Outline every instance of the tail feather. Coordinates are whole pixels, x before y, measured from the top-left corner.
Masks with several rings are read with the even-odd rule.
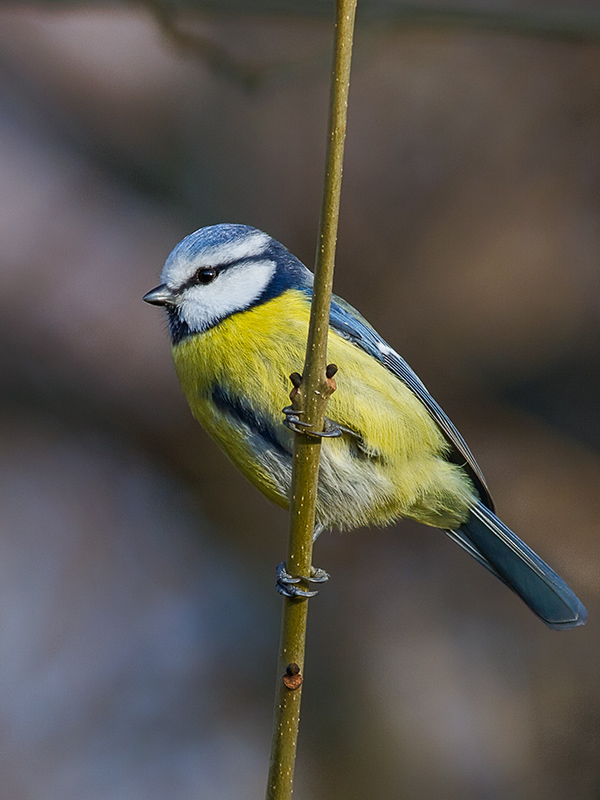
[[[586,609],[566,583],[535,553],[508,528],[484,504],[480,503],[472,508],[468,521],[456,531],[446,531],[448,536],[510,588],[552,629],[562,630],[585,624],[587,617]]]

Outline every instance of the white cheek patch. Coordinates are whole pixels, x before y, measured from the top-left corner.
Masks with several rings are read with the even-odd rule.
[[[167,259],[161,275],[161,282],[174,289],[186,283],[201,266],[214,267],[261,255],[266,250],[271,238],[263,232],[257,231],[226,243],[205,248],[198,254],[193,252],[193,241],[197,234],[192,234],[181,242]]]
[[[272,260],[261,262],[243,262],[236,266],[225,270],[210,284],[193,286],[184,291],[179,304],[180,316],[192,331],[199,332],[206,330],[234,312],[247,308],[260,297],[275,273],[276,265]]]

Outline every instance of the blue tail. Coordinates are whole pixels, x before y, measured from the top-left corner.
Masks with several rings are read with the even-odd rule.
[[[472,508],[468,521],[457,530],[445,533],[516,593],[550,628],[558,630],[567,629],[585,624],[588,612],[573,592],[560,577],[485,506],[480,503]]]

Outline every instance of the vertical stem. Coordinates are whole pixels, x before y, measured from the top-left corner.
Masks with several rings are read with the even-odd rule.
[[[328,331],[339,211],[355,12],[357,0],[336,0],[336,26],[330,100],[326,168],[315,271],[315,279],[304,370],[300,391],[296,399],[303,412],[302,418],[316,430],[323,430],[326,402],[333,389],[326,376]],[[284,599],[278,667],[278,678],[270,765],[266,796],[267,800],[290,800],[292,794],[303,675],[308,599]],[[295,434],[287,570],[294,575],[308,575],[311,567],[320,449],[320,440],[301,434]]]

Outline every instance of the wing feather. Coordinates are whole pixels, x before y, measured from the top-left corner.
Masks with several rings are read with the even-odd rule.
[[[442,431],[452,447],[450,458],[453,462],[464,465],[474,483],[482,501],[490,510],[494,511],[494,505],[482,471],[475,459],[463,437],[415,373],[401,356],[383,340],[375,330],[355,309],[339,297],[334,296],[330,312],[330,326],[341,335],[374,357],[402,382],[406,384],[419,399]]]

